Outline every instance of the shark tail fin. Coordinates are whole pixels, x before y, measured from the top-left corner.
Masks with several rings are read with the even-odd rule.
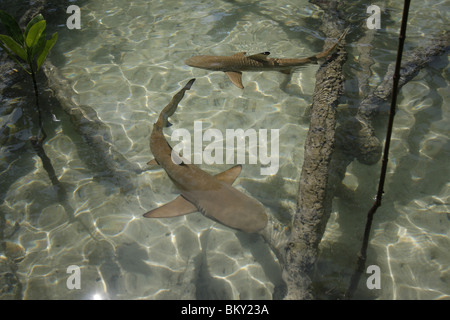
[[[187,83],[183,89],[186,90],[190,90],[191,86],[192,86],[196,79],[194,78],[192,79]]]
[[[347,27],[342,34],[338,39],[335,44],[325,51],[322,52],[312,57],[309,57],[309,59],[316,58],[316,62],[318,58],[319,59],[323,58],[327,56],[338,46],[340,42],[346,35],[350,29],[350,27]]]

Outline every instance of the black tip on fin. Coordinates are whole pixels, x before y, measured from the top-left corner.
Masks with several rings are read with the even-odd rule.
[[[191,86],[192,86],[196,79],[195,78],[191,79],[185,86],[184,89],[186,90],[190,90]]]

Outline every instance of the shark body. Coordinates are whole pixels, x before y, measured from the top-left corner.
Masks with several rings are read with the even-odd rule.
[[[204,55],[194,56],[185,60],[185,63],[190,66],[213,71],[224,71],[233,84],[242,89],[244,88],[242,81],[242,72],[247,71],[279,71],[287,74],[291,73],[292,69],[309,64],[317,64],[318,60],[327,56],[335,49],[338,44],[345,36],[348,30],[347,28],[344,32],[333,46],[322,52],[312,56],[304,58],[294,58],[290,59],[274,58],[269,58],[270,52],[265,52],[252,55],[246,57],[246,52],[240,52],[230,56],[212,56]]]
[[[162,206],[145,213],[144,217],[151,218],[174,217],[183,215],[198,211],[210,218],[232,228],[251,233],[264,229],[267,224],[268,218],[261,203],[230,186],[240,174],[242,168],[239,164],[215,176],[211,175],[197,167],[180,158],[172,159],[177,156],[172,154],[172,149],[165,138],[163,132],[163,128],[169,126],[168,118],[176,111],[178,104],[184,96],[186,90],[190,89],[195,79],[191,79],[179,92],[175,94],[170,103],[162,110],[156,123],[154,124],[150,139],[150,147],[157,163],[162,166],[170,178],[180,191],[181,195],[174,200]]]

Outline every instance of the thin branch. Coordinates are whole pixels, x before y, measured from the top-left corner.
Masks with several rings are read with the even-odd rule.
[[[47,136],[47,135],[43,127],[42,113],[41,108],[39,102],[39,93],[37,83],[36,76],[31,59],[30,58],[29,62],[34,89],[35,95],[35,102],[37,110],[38,115],[38,119],[39,131],[37,135],[30,138],[30,141],[34,149],[40,158],[47,173],[53,185],[61,188],[61,186],[53,166],[49,157],[47,156],[43,147],[43,144]]]
[[[37,85],[36,75],[32,65],[32,63],[30,63],[31,73],[34,88],[35,96],[35,102],[37,110],[38,115],[38,119],[39,131],[37,137],[38,137],[38,141],[42,144],[44,140],[45,140],[47,136],[44,130],[43,125],[42,114],[39,102],[39,93]],[[42,133],[42,137],[40,137],[41,135]]]
[[[402,56],[404,43],[406,36],[406,32],[409,9],[410,4],[410,0],[405,0],[402,18],[396,62],[393,78],[393,85],[392,96],[389,115],[385,146],[384,147],[382,164],[377,195],[374,203],[368,213],[364,235],[362,246],[358,256],[357,267],[351,279],[350,285],[346,295],[347,299],[351,299],[358,285],[360,277],[363,272],[367,255],[367,249],[373,217],[377,209],[381,204],[382,196],[384,192],[384,186],[388,162],[390,144],[394,119],[396,108],[398,89]]]

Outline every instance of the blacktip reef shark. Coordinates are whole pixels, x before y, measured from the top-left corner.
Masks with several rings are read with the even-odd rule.
[[[240,174],[242,167],[238,165],[214,176],[211,175],[173,153],[171,147],[165,138],[162,129],[171,125],[167,119],[175,113],[179,102],[184,97],[185,91],[190,89],[196,79],[191,79],[179,92],[175,94],[169,104],[162,110],[156,123],[154,124],[150,139],[150,147],[155,159],[147,164],[160,164],[182,194],[174,200],[162,206],[145,213],[143,217],[152,218],[175,217],[195,212],[199,212],[212,219],[232,228],[251,233],[260,231],[266,227],[268,220],[265,209],[261,203],[230,186]]]
[[[289,75],[293,69],[308,64],[316,64],[319,59],[326,57],[331,53],[345,36],[349,29],[347,28],[333,46],[322,52],[306,58],[294,58],[290,59],[274,58],[269,58],[270,52],[265,52],[252,55],[246,57],[246,52],[240,52],[230,56],[210,56],[204,55],[194,56],[185,60],[185,63],[190,66],[213,71],[224,71],[233,84],[242,89],[244,88],[242,81],[242,72],[247,71],[278,71]]]

